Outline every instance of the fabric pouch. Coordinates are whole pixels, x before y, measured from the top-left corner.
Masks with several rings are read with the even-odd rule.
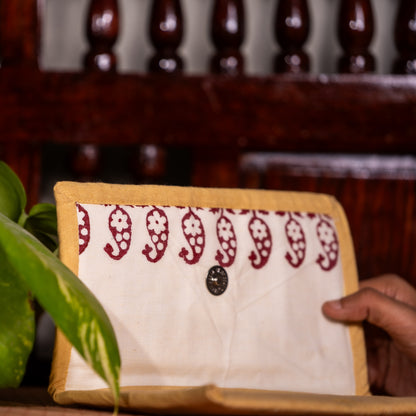
[[[355,411],[373,414],[379,409],[379,402],[369,395],[363,334],[360,326],[329,322],[321,312],[322,302],[356,291],[358,283],[353,248],[346,218],[342,209],[335,199],[327,195],[254,190],[96,184],[61,182],[55,186],[61,259],[92,291],[103,305],[115,329],[121,353],[121,408],[160,413],[225,414],[269,414],[281,412],[319,414],[323,409],[333,414]],[[112,397],[105,384],[86,364],[58,331],[49,390],[58,403],[112,406]],[[384,398],[384,406],[397,406],[395,399]],[[410,406],[406,401],[403,412]]]

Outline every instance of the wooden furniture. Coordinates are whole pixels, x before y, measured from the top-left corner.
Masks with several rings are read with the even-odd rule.
[[[0,0],[0,157],[12,166],[22,180],[28,192],[30,205],[38,201],[41,188],[55,167],[68,161],[69,171],[56,179],[97,180],[114,181],[119,173],[123,181],[230,187],[255,187],[332,193],[341,201],[349,219],[356,248],[359,273],[362,278],[386,272],[398,273],[416,285],[416,75],[416,0],[397,0],[394,37],[398,53],[390,74],[374,74],[375,59],[369,51],[373,33],[373,15],[378,2],[367,0],[338,0],[339,10],[336,35],[343,51],[335,74],[309,74],[311,57],[305,49],[311,21],[307,0],[277,0],[274,32],[279,51],[274,60],[274,73],[262,76],[245,75],[245,61],[241,49],[245,31],[245,9],[243,0],[212,0],[211,37],[215,51],[205,74],[189,75],[179,52],[185,21],[180,0],[153,0],[149,24],[149,35],[154,51],[145,73],[121,74],[117,72],[117,57],[113,50],[121,26],[117,0],[90,0],[85,26],[89,48],[84,60],[84,70],[79,72],[47,72],[40,69],[39,60],[41,24],[43,20],[44,0]]]

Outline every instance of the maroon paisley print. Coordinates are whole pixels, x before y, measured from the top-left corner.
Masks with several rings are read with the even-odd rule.
[[[217,251],[215,259],[217,260],[220,266],[225,267],[229,267],[234,263],[236,255],[237,248],[237,244],[236,235],[232,222],[225,216],[222,213],[217,221],[216,226],[217,237],[221,248]]]
[[[306,246],[306,240],[304,231],[300,223],[289,213],[289,219],[285,225],[285,231],[286,237],[289,243],[291,250],[286,252],[285,258],[289,263],[292,267],[297,268],[301,266],[305,258]]]
[[[260,270],[270,263],[274,238],[287,240],[286,244],[279,244],[273,255],[280,256],[280,260],[294,268],[304,267],[308,251],[321,271],[329,272],[338,265],[340,248],[336,228],[329,215],[303,212],[274,211],[274,214],[282,218],[277,221],[269,211],[253,210],[229,210],[222,208],[143,206],[135,206],[142,210],[146,228],[140,234],[140,247],[138,255],[143,256],[148,262],[157,263],[166,256],[169,241],[172,241],[172,229],[177,230],[178,225],[184,234],[177,254],[188,265],[198,264],[209,246],[206,261],[216,261],[219,266],[228,268],[236,264],[238,252],[242,251],[241,240],[251,237],[250,247],[243,253],[238,253],[241,257],[249,260],[249,267]],[[104,242],[103,250],[114,260],[120,260],[128,253],[132,241],[132,220],[129,213],[133,207],[114,205],[103,205],[109,209],[108,221],[108,240]],[[95,233],[91,236],[91,225],[90,216],[92,211],[80,204],[76,204],[78,220],[79,252],[80,256],[90,245]],[[246,216],[247,229],[237,228],[240,215]],[[167,218],[171,209],[176,209],[175,216]],[[206,231],[203,225],[213,227]],[[207,219],[207,224],[202,222]],[[211,218],[206,218],[211,214]]]
[[[114,260],[120,260],[128,251],[130,247],[132,230],[132,222],[130,216],[123,208],[116,206],[109,216],[108,223],[109,228],[114,239],[104,247],[105,252]]]
[[[330,222],[325,219],[321,217],[317,225],[316,230],[319,241],[323,249],[323,253],[320,253],[316,261],[323,271],[329,271],[333,269],[336,265],[338,260],[339,250],[339,244],[335,228],[333,226]]]
[[[191,251],[184,247],[180,250],[179,256],[183,258],[186,263],[191,265],[197,263],[200,259],[203,253],[205,246],[205,231],[200,217],[193,212],[191,208],[189,211],[182,219],[182,227],[183,233],[189,245]]]
[[[86,209],[79,204],[77,204],[78,223],[79,243],[79,256],[84,252],[88,245],[90,240],[90,222],[89,215]]]
[[[149,211],[146,217],[146,224],[147,230],[151,240],[153,247],[148,244],[147,243],[145,247],[142,252],[146,257],[148,261],[155,263],[159,261],[163,257],[168,243],[169,227],[168,223],[168,219],[165,213],[162,209],[158,208],[154,208],[150,211]]]
[[[253,268],[259,269],[265,266],[270,256],[271,251],[272,247],[272,239],[270,230],[267,224],[262,219],[258,217],[254,214],[250,221],[248,226],[250,234],[254,242],[255,246],[255,250],[250,252],[249,259]]]

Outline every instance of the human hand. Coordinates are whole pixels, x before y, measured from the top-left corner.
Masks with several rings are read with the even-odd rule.
[[[375,391],[397,396],[416,396],[416,290],[404,280],[394,275],[385,275],[371,279],[365,280],[360,283],[360,290],[342,299],[326,302],[322,306],[323,313],[332,320],[343,322],[356,322],[365,321],[371,325],[364,325],[366,336],[369,383]]]

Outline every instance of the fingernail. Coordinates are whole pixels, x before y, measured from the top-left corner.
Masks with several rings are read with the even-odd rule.
[[[342,304],[340,300],[338,299],[336,300],[334,300],[326,302],[327,305],[333,309],[342,309]]]

